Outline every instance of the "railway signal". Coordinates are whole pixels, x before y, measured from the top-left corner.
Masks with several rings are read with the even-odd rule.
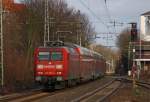
[[[137,41],[137,23],[130,23],[131,25],[131,42],[133,42]]]

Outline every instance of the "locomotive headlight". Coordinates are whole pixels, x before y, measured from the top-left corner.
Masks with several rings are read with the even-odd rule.
[[[58,81],[62,81],[64,79],[61,77],[57,77],[56,80]]]
[[[40,65],[37,65],[38,70],[39,69],[43,69],[44,67],[45,66],[38,64]]]
[[[56,69],[62,69],[63,67],[63,65],[56,65]]]
[[[38,76],[34,79],[37,81],[41,81],[42,78],[39,76]]]

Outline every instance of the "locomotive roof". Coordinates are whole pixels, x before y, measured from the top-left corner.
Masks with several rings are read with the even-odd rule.
[[[47,43],[47,46],[46,47],[42,46],[38,48],[59,48],[57,47],[62,48],[67,48],[65,47],[75,48],[79,48],[80,49],[80,53],[83,55],[88,55],[102,58],[104,59],[104,57],[99,53],[86,48],[78,45],[76,44],[71,43],[57,42],[51,42]]]

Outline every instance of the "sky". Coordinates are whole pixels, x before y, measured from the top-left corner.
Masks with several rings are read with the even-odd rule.
[[[16,4],[17,3],[20,3],[21,0],[14,0]]]
[[[80,12],[84,13],[88,16],[90,21],[95,28],[95,30],[97,33],[97,37],[101,37],[96,39],[96,42],[105,46],[116,46],[116,39],[119,33],[125,28],[131,26],[127,23],[133,22],[137,22],[139,28],[140,22],[140,15],[148,11],[150,11],[150,0],[106,0],[106,2],[105,4],[105,0],[64,0],[68,3],[69,7],[72,7],[76,9],[76,10],[80,10]],[[114,27],[112,23],[109,22],[115,21],[119,23],[116,23],[117,26]],[[116,33],[114,34],[109,34],[107,40],[107,33],[111,32],[109,33]],[[17,2],[19,2],[19,0],[14,0]],[[120,23],[122,24],[123,22],[123,25],[120,25]],[[103,34],[106,33],[105,35]]]
[[[70,7],[75,7],[73,8],[78,9],[83,13],[87,14],[90,20],[93,24],[94,27],[95,25],[95,29],[98,34],[97,36],[99,37],[100,36],[102,38],[98,38],[97,37],[96,42],[102,44],[106,46],[116,46],[116,39],[118,35],[121,31],[127,27],[129,27],[131,26],[127,23],[133,22],[137,22],[139,28],[140,22],[140,15],[148,11],[150,11],[150,0],[106,0],[106,2],[105,4],[105,0],[66,0]],[[118,22],[116,27],[114,27],[112,23],[109,22],[115,21]],[[107,41],[107,34],[101,34],[104,33],[110,33],[108,32],[114,33],[116,34],[109,34],[108,37],[109,37]],[[124,24],[121,26],[120,22]]]

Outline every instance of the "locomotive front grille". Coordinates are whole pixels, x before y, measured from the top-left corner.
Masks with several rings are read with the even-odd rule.
[[[42,83],[46,83],[50,81],[52,82],[55,81],[53,82],[58,81],[63,81],[63,77],[59,76],[47,77],[49,76],[38,76],[34,79],[37,81]]]

